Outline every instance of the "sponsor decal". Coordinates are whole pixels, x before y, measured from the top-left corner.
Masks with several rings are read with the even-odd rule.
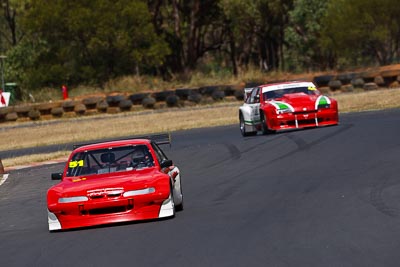
[[[270,103],[276,108],[277,112],[285,112],[283,113],[290,112],[294,112],[294,108],[289,104],[284,102],[278,101],[271,101]]]
[[[84,165],[84,161],[82,160],[78,160],[80,161],[70,161],[69,164],[69,168],[83,167]]]

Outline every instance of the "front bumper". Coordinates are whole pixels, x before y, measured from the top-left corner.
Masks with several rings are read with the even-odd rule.
[[[303,112],[295,112],[280,114],[276,114],[268,117],[268,125],[271,130],[296,129],[300,128],[325,126],[338,124],[338,111],[334,109],[319,109],[319,110]]]
[[[99,201],[62,204],[57,204],[49,207],[48,212],[48,217],[49,231],[86,227],[113,223],[124,222],[139,220],[147,220],[173,216],[173,212],[174,206],[171,202],[169,192],[163,192],[161,195],[156,193],[146,195]]]

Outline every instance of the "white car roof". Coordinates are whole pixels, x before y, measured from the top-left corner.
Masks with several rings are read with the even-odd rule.
[[[311,82],[289,82],[287,83],[282,83],[267,85],[263,85],[262,88],[262,93],[263,93],[276,90],[292,88],[301,87],[311,87],[316,88],[315,84],[314,84]]]

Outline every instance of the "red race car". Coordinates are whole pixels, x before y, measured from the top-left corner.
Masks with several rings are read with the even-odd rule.
[[[252,88],[245,88],[245,102],[239,109],[239,113],[240,129],[243,136],[255,134],[260,130],[264,134],[271,133],[280,130],[333,125],[338,125],[338,108],[337,101],[327,96],[322,95],[321,93],[312,82],[286,82],[282,83],[268,84]]]
[[[160,134],[146,137],[75,146],[62,173],[52,173],[52,180],[62,180],[47,191],[48,224],[50,231],[137,220],[143,220],[168,217],[174,217],[175,211],[183,209],[183,198],[180,171],[158,146],[162,144],[170,144],[170,134]]]

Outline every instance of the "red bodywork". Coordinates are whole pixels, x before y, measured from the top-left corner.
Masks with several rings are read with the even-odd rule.
[[[320,108],[315,104],[318,98],[323,95],[315,88],[317,94],[313,95],[308,95],[303,93],[285,94],[281,97],[272,100],[264,98],[264,93],[259,93],[260,101],[260,113],[263,112],[266,119],[265,120],[269,130],[276,130],[293,129],[309,127],[313,127],[333,125],[337,125],[339,120],[338,115],[338,108],[337,101],[329,97],[330,104],[329,107]],[[293,109],[294,111],[278,114],[276,104],[274,105],[277,101],[289,104]],[[290,82],[288,83],[281,83],[284,84],[291,84]],[[263,87],[270,86],[271,85],[266,85]]]
[[[120,172],[85,175],[68,177],[67,173],[69,166],[67,162],[62,177],[62,181],[58,184],[53,186],[48,190],[47,197],[47,202],[48,210],[56,216],[61,225],[62,229],[91,226],[95,225],[136,220],[140,220],[158,218],[162,203],[170,196],[170,176],[161,168],[154,150],[151,145],[149,140],[129,140],[127,141],[118,141],[89,145],[80,147],[74,150],[68,160],[70,162],[74,154],[81,152],[99,149],[106,149],[114,147],[134,145],[146,145],[151,153],[154,160],[154,166],[140,169],[134,169]],[[60,198],[72,198],[75,197],[81,197],[88,198],[84,201],[76,201],[69,203],[60,203]],[[148,193],[131,196],[124,196],[124,192],[139,190],[144,190],[152,188]]]

